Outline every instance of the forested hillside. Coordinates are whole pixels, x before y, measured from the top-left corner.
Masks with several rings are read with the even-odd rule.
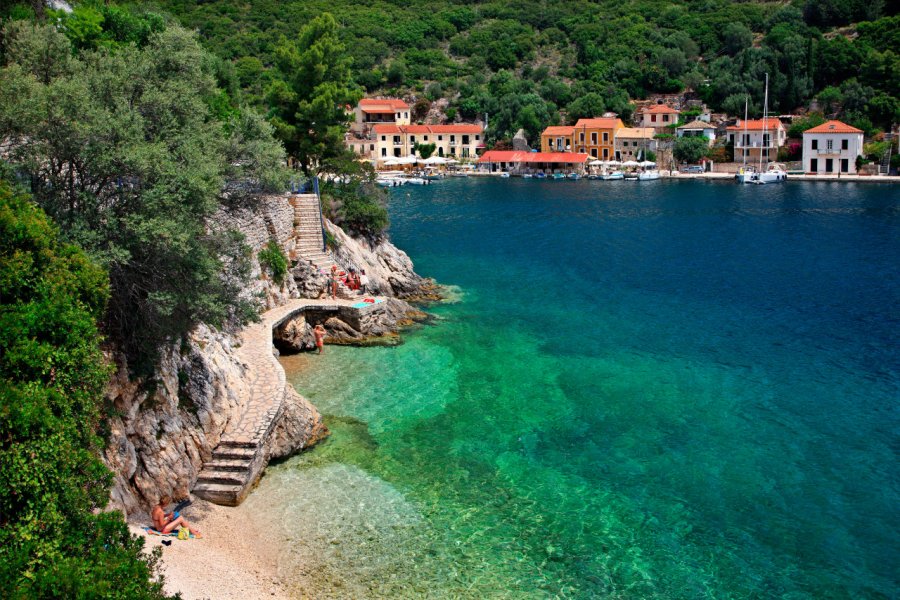
[[[755,112],[761,110],[764,72],[771,76],[770,107],[778,113],[806,107],[817,96],[825,113],[838,115],[870,132],[900,120],[900,23],[896,4],[879,0],[799,0],[792,2],[738,2],[722,0],[553,1],[372,0],[212,1],[159,0],[159,7],[199,32],[210,48],[234,66],[228,77],[257,105],[264,105],[269,70],[274,63],[273,53],[280,36],[295,36],[301,27],[323,11],[334,13],[351,56],[355,79],[369,93],[403,95],[411,92],[427,100],[448,99],[447,117],[473,119],[489,112],[493,138],[508,137],[521,125],[533,136],[545,125],[611,110],[629,116],[629,98],[643,98],[652,93],[694,89],[712,108],[738,115],[749,92]],[[418,107],[419,115],[428,106],[423,102]]]

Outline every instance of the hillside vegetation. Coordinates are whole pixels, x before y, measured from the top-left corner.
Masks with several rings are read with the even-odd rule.
[[[900,23],[895,2],[852,0],[773,2],[736,2],[723,0],[553,1],[371,0],[254,1],[212,0],[201,3],[184,0],[159,0],[159,8],[199,31],[209,48],[232,65],[227,77],[254,103],[262,107],[280,36],[292,37],[320,12],[332,12],[340,25],[340,34],[351,55],[354,78],[369,94],[414,95],[425,100],[416,107],[422,116],[429,100],[449,99],[449,118],[475,119],[490,113],[491,139],[508,138],[521,126],[533,137],[546,125],[612,110],[629,117],[628,100],[691,88],[714,109],[741,115],[746,95],[750,93],[753,113],[761,112],[764,73],[770,73],[770,109],[784,113],[806,107],[817,96],[824,113],[839,116],[870,132],[900,120],[900,39]]]

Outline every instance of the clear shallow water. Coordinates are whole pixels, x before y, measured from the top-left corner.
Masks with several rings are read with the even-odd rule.
[[[898,586],[898,471],[900,372],[900,190],[889,186],[803,183],[743,188],[724,182],[543,182],[523,180],[451,180],[422,188],[396,190],[391,205],[393,241],[410,253],[420,273],[460,287],[463,301],[436,308],[440,323],[409,332],[400,348],[340,348],[284,359],[291,381],[325,413],[334,435],[318,448],[271,468],[248,502],[285,539],[282,569],[308,597],[896,598]]]

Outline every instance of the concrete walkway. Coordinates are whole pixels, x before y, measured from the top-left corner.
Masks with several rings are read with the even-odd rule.
[[[273,330],[284,321],[307,310],[322,312],[349,313],[357,316],[381,309],[383,302],[362,307],[353,306],[360,303],[359,299],[345,300],[296,299],[283,306],[271,310],[263,314],[260,321],[245,328],[241,333],[241,344],[235,354],[247,366],[246,377],[248,381],[249,394],[243,401],[240,414],[230,421],[210,461],[204,464],[193,490],[195,495],[215,503],[236,506],[243,500],[257,481],[268,461],[265,444],[284,408],[285,373],[273,352]]]

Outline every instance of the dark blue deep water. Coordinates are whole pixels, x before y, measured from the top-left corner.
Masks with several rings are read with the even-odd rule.
[[[439,322],[407,334],[402,347],[378,349],[330,348],[325,357],[299,358],[292,381],[325,412],[334,435],[322,447],[273,469],[256,497],[295,508],[341,495],[319,549],[310,531],[296,531],[314,548],[302,557],[304,568],[327,573],[321,596],[389,597],[828,598],[897,598],[900,585],[900,510],[897,461],[900,442],[900,190],[897,186],[801,182],[753,187],[721,182],[614,182],[466,179],[394,190],[390,205],[393,241],[411,255],[418,272],[459,288],[459,301],[435,308]]]

